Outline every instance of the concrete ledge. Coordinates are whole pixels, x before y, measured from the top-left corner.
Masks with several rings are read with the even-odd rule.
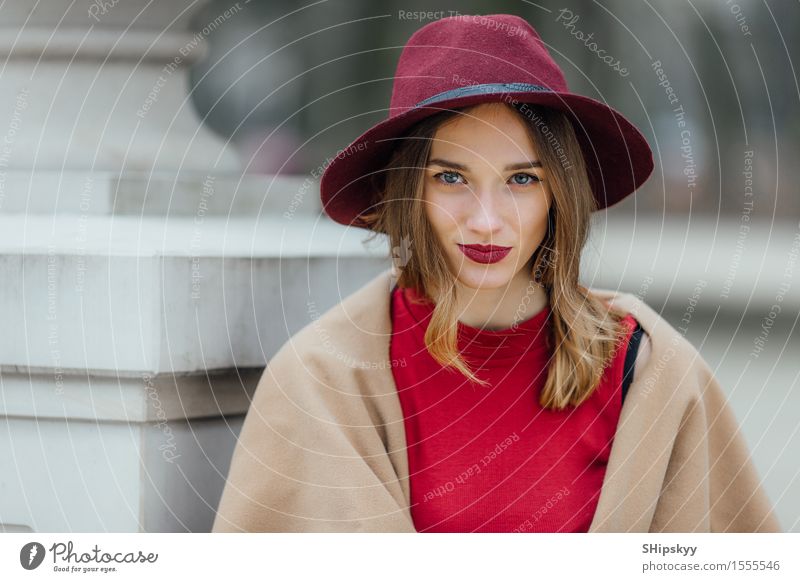
[[[800,225],[798,221],[762,222],[715,221],[702,218],[663,220],[659,217],[613,217],[599,212],[595,217],[592,235],[583,255],[582,282],[590,286],[617,288],[639,295],[652,307],[660,310],[668,307],[683,308],[689,298],[698,295],[696,309],[728,312],[737,316],[749,312],[763,313],[779,300],[785,310],[800,311],[800,293],[786,291],[797,265],[800,248]]]
[[[37,216],[24,221],[0,217],[0,277],[17,283],[0,291],[0,315],[8,331],[0,337],[0,368],[12,370],[51,370],[57,373],[112,375],[146,372],[152,375],[263,366],[288,337],[314,319],[309,306],[321,314],[389,264],[377,251],[367,252],[360,244],[364,234],[322,221],[298,218],[279,229],[279,221],[205,221],[200,228],[190,219],[165,220],[104,217],[92,217],[84,223],[60,215],[56,221]]]
[[[204,374],[182,375],[167,374],[155,376],[143,373],[135,377],[98,376],[45,372],[32,374],[4,372],[2,378],[3,398],[0,402],[0,416],[41,419],[65,419],[111,422],[143,423],[238,415],[247,412],[258,381],[261,377],[262,367]]]
[[[239,218],[244,217],[297,215],[318,216],[321,209],[318,181],[301,176],[284,176],[211,172],[205,175],[188,168],[184,173],[169,171],[129,171],[119,172],[89,170],[45,171],[10,170],[3,172],[0,194],[0,211],[4,214],[42,215],[46,217],[67,214],[90,216],[96,215],[174,217],[224,217]]]

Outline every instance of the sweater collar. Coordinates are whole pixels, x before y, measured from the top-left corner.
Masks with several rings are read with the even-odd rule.
[[[550,329],[550,306],[548,305],[536,314],[505,329],[493,330],[477,328],[457,321],[458,331],[459,352],[469,360],[474,360],[476,364],[483,365],[489,363],[495,365],[499,363],[508,364],[527,353],[545,357],[548,352],[547,340]],[[400,324],[407,329],[393,327],[393,333],[411,333],[419,343],[423,343],[425,334],[434,310],[435,305],[412,289],[395,287],[392,292],[397,294],[398,306],[406,316],[405,321],[413,321],[413,324]]]

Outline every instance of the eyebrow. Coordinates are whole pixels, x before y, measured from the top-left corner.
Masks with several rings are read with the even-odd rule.
[[[536,160],[532,161],[519,162],[505,166],[505,171],[509,171],[536,168],[541,168],[542,166],[541,161]],[[459,170],[464,171],[469,171],[468,166],[451,161],[439,158],[434,158],[429,161],[429,166],[434,164],[442,166],[449,167]]]

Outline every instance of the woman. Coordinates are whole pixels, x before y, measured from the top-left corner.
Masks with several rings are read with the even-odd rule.
[[[396,264],[295,335],[269,362],[244,423],[213,531],[553,531],[780,531],[721,387],[695,349],[642,301],[629,294],[586,288],[578,283],[579,261],[593,211],[613,205],[639,187],[653,170],[652,154],[643,136],[620,113],[592,99],[569,93],[563,75],[530,25],[514,15],[448,17],[425,26],[411,37],[398,63],[389,117],[342,151],[327,168],[321,184],[322,205],[333,220],[387,235]]]

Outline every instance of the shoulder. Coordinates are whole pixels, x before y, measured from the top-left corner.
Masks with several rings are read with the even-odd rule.
[[[633,315],[643,330],[640,346],[641,350],[635,361],[634,372],[626,401],[633,404],[627,408],[629,412],[636,408],[638,418],[646,419],[660,419],[659,422],[665,422],[664,413],[678,422],[689,409],[704,398],[708,388],[716,382],[712,370],[695,347],[677,330],[657,312],[638,297],[630,293],[603,289],[589,289],[590,293],[605,301],[614,311]]]
[[[598,288],[590,288],[589,293],[600,299],[611,308],[620,313],[632,315],[639,323],[643,331],[635,363],[634,380],[639,379],[654,371],[661,377],[665,375],[663,370],[666,366],[672,370],[688,369],[694,366],[703,366],[704,362],[695,348],[687,339],[657,312],[639,297],[629,292]]]

